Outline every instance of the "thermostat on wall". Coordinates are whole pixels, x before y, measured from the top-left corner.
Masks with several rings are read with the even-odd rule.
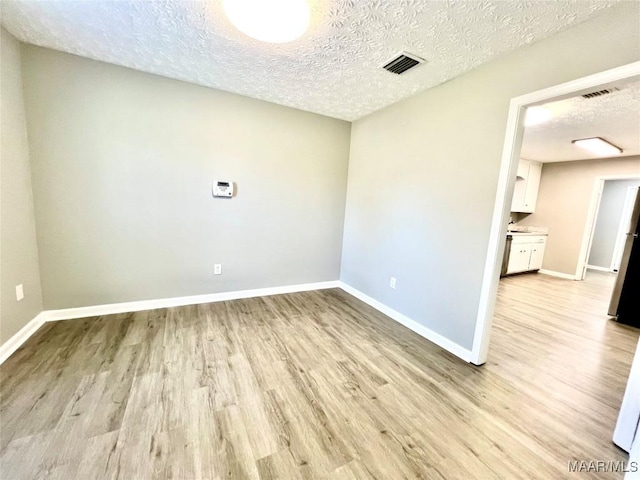
[[[234,190],[234,186],[233,182],[223,181],[214,181],[213,186],[213,197],[226,197],[228,198],[233,196]]]

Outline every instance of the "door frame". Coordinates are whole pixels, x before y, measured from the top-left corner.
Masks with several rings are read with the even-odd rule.
[[[509,107],[504,143],[501,160],[486,258],[481,289],[470,363],[478,365],[484,364],[487,358],[500,272],[502,263],[502,253],[505,246],[507,228],[513,191],[524,131],[524,118],[526,108],[532,106],[569,98],[615,82],[640,76],[640,61],[632,63],[517,97],[511,99]]]
[[[628,187],[621,215],[615,244],[610,267],[611,271],[617,271],[619,268],[626,240],[626,234],[632,214],[636,196],[638,195],[638,187]]]
[[[581,246],[580,253],[575,275],[576,280],[584,280],[588,266],[588,259],[591,252],[593,240],[603,192],[606,181],[619,180],[627,180],[640,179],[640,174],[615,174],[611,175],[599,176],[595,178],[591,196],[590,204],[585,225]]]

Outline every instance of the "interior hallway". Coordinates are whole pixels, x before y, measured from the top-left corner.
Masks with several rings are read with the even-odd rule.
[[[468,365],[338,289],[49,323],[1,366],[1,399],[0,468],[7,479],[44,478],[317,478],[340,479],[385,478],[565,478],[568,460],[623,460],[627,456],[612,444],[611,437],[639,331],[607,320],[606,310],[612,277],[590,273],[585,282],[571,282],[534,273],[502,279],[488,364],[480,368]]]

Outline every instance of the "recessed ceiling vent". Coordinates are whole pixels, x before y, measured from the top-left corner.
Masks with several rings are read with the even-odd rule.
[[[425,62],[425,60],[415,55],[405,52],[401,52],[381,67],[392,73],[400,75],[413,68],[420,64]]]
[[[594,98],[613,93],[614,92],[619,90],[618,88],[614,87],[612,88],[599,90],[599,91],[590,92],[582,95],[583,98],[590,99]]]

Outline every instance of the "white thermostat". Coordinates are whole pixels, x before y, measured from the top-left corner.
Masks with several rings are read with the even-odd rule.
[[[214,181],[213,186],[213,197],[226,197],[228,198],[233,196],[234,190],[234,186],[233,182],[223,181]]]

